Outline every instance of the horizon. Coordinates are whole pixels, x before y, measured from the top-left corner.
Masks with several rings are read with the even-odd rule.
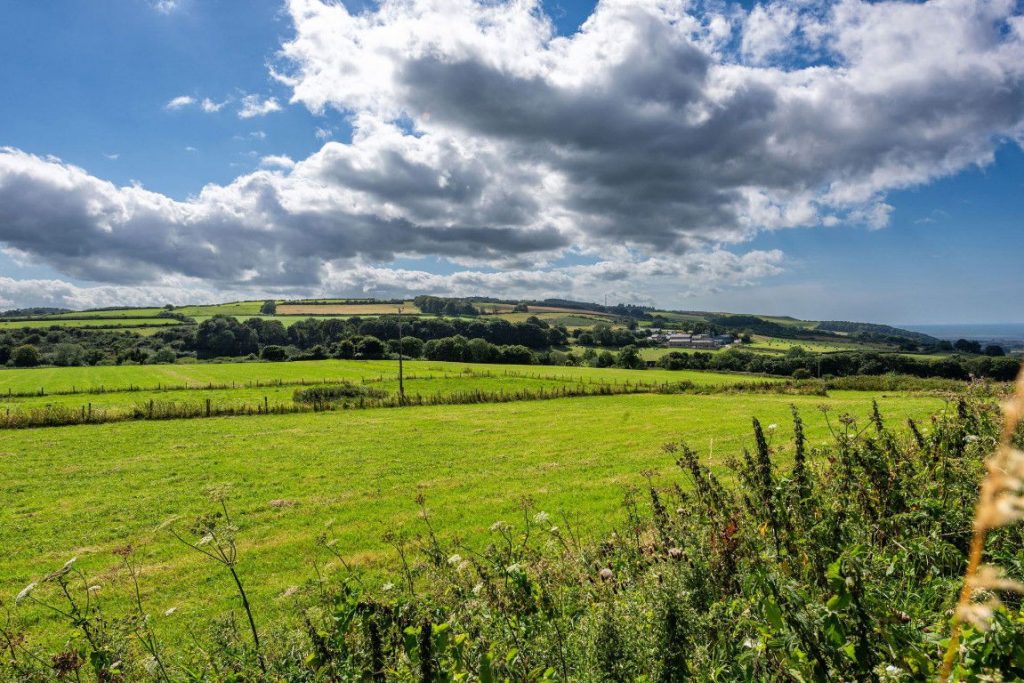
[[[0,84],[8,96],[0,114],[0,309],[49,306],[75,309],[270,298],[391,297],[424,294],[619,301],[671,310],[716,311],[894,325],[1015,325],[1024,318],[1024,285],[1012,278],[1020,260],[1010,247],[1024,225],[1024,15],[1020,1],[958,2],[659,3],[636,0],[494,3],[475,0],[269,1],[232,5],[183,0],[117,0],[101,5],[71,1],[12,5],[0,30]]]

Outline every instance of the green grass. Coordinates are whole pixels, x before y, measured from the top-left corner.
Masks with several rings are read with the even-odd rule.
[[[386,530],[418,531],[415,495],[425,494],[437,528],[478,544],[494,520],[515,518],[519,501],[528,496],[539,510],[567,511],[587,534],[605,534],[621,519],[619,503],[626,487],[643,483],[642,471],[653,470],[659,483],[681,480],[670,456],[659,450],[662,443],[683,438],[719,464],[750,443],[750,416],[779,425],[774,441],[790,440],[789,404],[797,404],[804,416],[811,445],[823,442],[827,433],[818,403],[865,417],[875,397],[889,420],[925,415],[941,407],[941,401],[931,397],[837,392],[829,398],[761,395],[639,395],[499,404],[391,409],[291,415],[124,423],[4,432],[0,447],[5,476],[0,481],[0,545],[0,591],[8,597],[74,555],[115,607],[128,588],[112,573],[117,563],[110,551],[127,542],[139,547],[145,601],[155,615],[177,606],[180,616],[213,616],[233,606],[230,587],[216,566],[177,544],[159,525],[173,515],[193,516],[211,509],[203,491],[214,484],[229,483],[234,486],[231,507],[241,528],[241,568],[261,623],[292,612],[283,591],[310,578],[316,536],[326,531],[349,561],[373,567],[392,556],[381,539]],[[29,609],[38,637],[56,639],[45,614]],[[174,618],[159,618],[156,628],[172,632],[180,628]],[[289,501],[283,508],[270,505],[273,500]],[[246,371],[265,366],[232,366]]]
[[[111,310],[103,310],[75,311],[45,316],[37,316],[36,319],[71,319],[92,318],[113,319],[136,318],[144,318],[155,317],[165,309],[154,307],[148,307],[146,308],[130,308]]]
[[[180,321],[170,318],[120,318],[114,319],[94,318],[86,319],[33,319],[21,321],[8,321],[0,322],[0,329],[37,328],[49,328],[53,326],[84,328],[94,327],[120,330],[125,328],[158,327],[181,325]]]
[[[156,388],[163,385],[244,383],[286,381],[332,381],[382,377],[386,375],[397,376],[397,363],[393,361],[361,361],[325,360],[287,363],[209,363],[189,364],[16,369],[0,369],[0,397],[9,392],[34,392],[44,389],[46,393],[96,388],[133,387]],[[689,371],[603,369],[579,367],[488,365],[423,361],[406,361],[406,374],[510,373],[549,376],[607,382],[643,381],[648,382],[678,382],[686,380],[699,384],[718,384],[749,381],[753,376],[735,374]],[[771,381],[782,381],[775,379],[757,377]]]

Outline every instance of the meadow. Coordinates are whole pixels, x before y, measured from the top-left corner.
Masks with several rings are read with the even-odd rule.
[[[828,397],[762,395],[633,395],[526,402],[91,425],[7,431],[0,450],[6,473],[0,488],[6,504],[0,512],[0,542],[7,551],[0,565],[0,585],[7,596],[72,557],[102,585],[115,582],[113,549],[128,543],[136,547],[144,577],[144,597],[158,615],[173,607],[178,611],[161,626],[175,631],[174,619],[215,616],[233,606],[222,575],[204,558],[178,544],[161,524],[177,514],[185,521],[211,508],[205,492],[212,486],[231,484],[231,508],[240,526],[241,568],[252,584],[251,597],[265,617],[290,613],[285,592],[312,576],[312,561],[326,566],[330,558],[317,548],[316,537],[328,533],[346,561],[374,570],[395,560],[384,538],[386,532],[414,533],[420,530],[414,498],[424,494],[436,527],[473,545],[494,521],[513,516],[524,497],[538,509],[567,513],[581,531],[596,539],[621,522],[621,500],[627,488],[644,483],[644,471],[667,483],[679,479],[672,458],[659,451],[662,443],[682,439],[705,452],[716,466],[740,453],[749,440],[750,416],[779,426],[772,439],[790,441],[789,405],[801,409],[812,445],[825,440],[829,431],[819,405],[865,417],[875,399],[890,419],[922,418],[944,406],[938,397],[905,393],[834,392]],[[32,385],[23,375],[46,372],[53,387],[98,384],[298,377],[304,363],[287,364],[148,366],[82,369],[4,372],[4,381]],[[358,363],[324,362],[319,369],[350,378],[386,369]],[[632,378],[635,372],[564,368],[566,375]],[[49,616],[33,611],[29,619],[38,638],[53,638]],[[459,365],[425,363],[416,370],[456,370]],[[720,383],[736,376],[707,374],[702,381]],[[109,586],[115,606],[124,587]]]

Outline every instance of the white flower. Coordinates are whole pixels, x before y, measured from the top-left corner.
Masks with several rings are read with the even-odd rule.
[[[972,443],[976,442],[980,440],[978,436],[969,434],[965,436],[965,441]]]
[[[448,564],[454,566],[460,564],[462,560],[461,556],[457,554],[454,554],[447,559]]]
[[[490,528],[490,532],[497,532],[502,531],[508,528],[508,524],[505,522],[500,520],[493,523]]]
[[[164,612],[164,616],[170,616],[174,614],[177,610],[177,607],[170,607]]]
[[[382,587],[382,591],[390,591],[394,588],[394,584],[390,582],[386,582]]]
[[[506,567],[506,572],[512,574],[510,573],[515,573],[521,571],[521,567],[519,563],[514,563]]]
[[[540,511],[535,515],[533,519],[536,524],[541,525],[545,524],[550,520],[550,515],[544,511]]]
[[[773,423],[767,426],[767,430],[771,432],[775,431],[778,427],[777,424]]]
[[[94,593],[100,591],[101,588],[100,585],[93,585],[87,588],[88,591]]]
[[[475,595],[479,595],[482,591],[485,585],[481,582],[477,582],[472,589],[473,594]]]
[[[17,595],[15,599],[15,603],[18,604],[22,603],[32,592],[36,588],[37,584],[34,582],[32,582],[23,589]]]

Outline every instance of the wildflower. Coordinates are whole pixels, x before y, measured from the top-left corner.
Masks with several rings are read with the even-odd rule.
[[[611,569],[606,567],[601,569],[599,573],[600,578],[605,581],[611,581],[614,577],[614,573]]]
[[[202,546],[207,544],[211,542],[213,538],[212,534],[207,534],[201,538],[196,544],[198,546]]]
[[[100,591],[101,587],[100,585],[93,585],[88,587],[88,592],[93,593]]]
[[[668,550],[668,556],[673,559],[681,559],[683,556],[683,549],[676,547],[674,547]]]
[[[174,614],[177,610],[177,607],[170,607],[164,612],[164,616],[170,616]]]
[[[287,598],[292,596],[299,592],[299,587],[293,585],[288,588],[282,593],[282,597]]]
[[[969,434],[965,436],[965,441],[972,443],[979,441],[979,437],[975,435]]]
[[[29,584],[16,595],[15,602],[16,604],[20,604],[26,599],[27,599],[32,592],[36,587],[37,583],[33,582]]]
[[[766,429],[770,432],[774,432],[778,427],[778,425],[774,423],[770,423],[772,424],[767,425]]]
[[[382,591],[390,591],[394,589],[394,584],[391,582],[386,582],[382,587]]]
[[[458,565],[462,562],[461,556],[457,554],[452,554],[447,560],[448,564],[453,566]]]
[[[482,582],[477,582],[472,589],[473,594],[475,595],[479,595],[482,591],[484,586]]]
[[[512,573],[516,573],[521,571],[521,565],[518,563],[514,563],[506,567],[506,572],[511,574]]]
[[[498,532],[506,530],[508,528],[508,524],[501,520],[500,520],[493,523],[490,528],[490,532]]]
[[[72,570],[73,566],[77,560],[77,557],[73,557],[64,564],[62,568],[48,575],[44,579],[44,581],[50,581],[58,579],[68,574]]]
[[[550,515],[544,511],[540,511],[535,515],[533,519],[535,523],[539,525],[543,525],[547,523],[550,519]]]

